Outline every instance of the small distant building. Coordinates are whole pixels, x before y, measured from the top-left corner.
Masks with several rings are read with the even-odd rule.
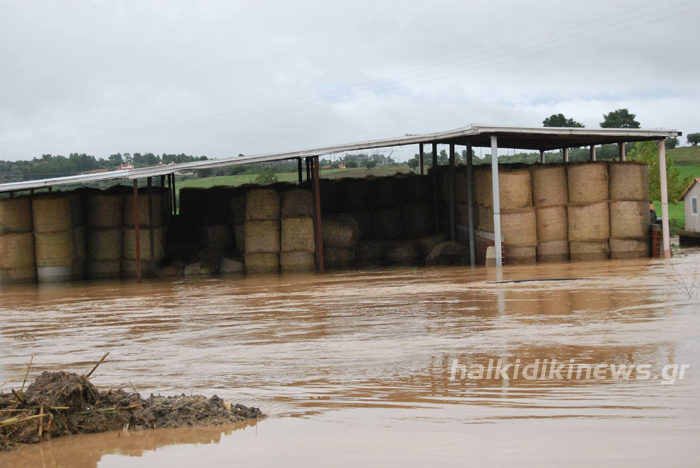
[[[134,169],[134,165],[131,163],[126,163],[116,167],[117,170],[132,170]]]
[[[695,178],[685,190],[679,200],[685,202],[685,230],[679,232],[680,241],[681,245],[700,245],[700,217],[698,213],[700,201],[700,178]]]

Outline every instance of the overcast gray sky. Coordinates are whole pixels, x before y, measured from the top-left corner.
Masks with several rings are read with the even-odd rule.
[[[411,1],[388,0],[206,1],[0,1],[0,153],[12,160],[82,151],[102,158],[117,152],[185,153],[218,157],[286,150],[455,128],[474,123],[539,126],[545,117],[559,112],[596,128],[605,113],[624,106],[646,127],[677,128],[685,133],[700,131],[700,28],[700,0],[485,1],[453,0]],[[413,147],[396,153],[401,159],[416,152]]]

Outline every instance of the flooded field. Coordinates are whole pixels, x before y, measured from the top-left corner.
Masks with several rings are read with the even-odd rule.
[[[700,255],[694,254],[667,262],[655,260],[506,267],[501,273],[485,268],[395,269],[281,277],[143,283],[98,283],[7,288],[0,295],[0,383],[8,379],[35,355],[33,372],[64,369],[83,373],[108,350],[111,354],[91,380],[102,388],[134,385],[141,394],[193,392],[260,407],[270,418],[231,427],[100,434],[68,437],[0,455],[0,466],[122,467],[209,466],[435,466],[477,464],[484,466],[696,466],[700,455],[700,304],[696,290]],[[525,365],[539,361],[648,365],[654,379],[470,379],[452,378],[455,363],[467,366],[500,360]],[[660,377],[666,364],[689,364],[683,379]],[[561,281],[508,281],[569,278]]]

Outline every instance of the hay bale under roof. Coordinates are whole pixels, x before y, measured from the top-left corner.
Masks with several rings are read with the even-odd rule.
[[[625,239],[644,238],[650,236],[650,211],[648,201],[612,201],[609,206],[610,208],[610,236],[619,239]]]
[[[87,236],[87,256],[90,261],[119,261],[123,256],[123,246],[122,227],[115,228],[89,228]]]
[[[87,277],[94,280],[107,279],[115,279],[121,277],[121,264],[122,260],[113,260],[101,261],[88,259],[86,267],[87,271]]]
[[[568,202],[568,192],[566,166],[557,164],[549,164],[545,165],[537,165],[532,168],[533,202],[536,207],[546,207],[565,206]]]
[[[300,189],[295,189],[284,192],[282,195],[282,199],[281,218],[293,218],[312,217],[314,213],[314,206],[312,193],[310,190]]]
[[[506,242],[505,247],[505,263],[511,265],[535,264],[537,260],[537,247],[534,245],[524,246],[510,245]]]
[[[245,224],[245,254],[264,253],[279,253],[281,248],[280,239],[280,221],[276,220],[252,221],[248,220]]]
[[[544,242],[568,240],[568,214],[566,206],[549,206],[547,207],[538,207],[536,211],[537,231],[537,238],[538,242]]]
[[[567,168],[567,181],[569,202],[577,205],[598,203],[609,200],[609,187],[608,164],[605,162],[586,162],[569,165]]]
[[[280,253],[280,265],[282,272],[313,271],[316,269],[316,264],[315,255],[307,251],[284,251]]]
[[[532,179],[531,172],[528,166],[516,164],[505,165],[499,164],[499,170],[500,210],[505,211],[515,210],[532,207]],[[493,208],[493,195],[492,174],[491,167],[484,165],[474,172],[477,203],[483,206]]]
[[[123,233],[123,250],[124,258],[128,260],[134,260],[137,258],[136,251],[136,235],[134,227],[125,227]],[[153,227],[154,241],[154,246],[155,260],[160,260],[164,257],[165,253],[164,247],[165,243],[166,227]],[[140,257],[142,261],[151,260],[150,235],[150,229],[147,227],[141,227],[139,231],[140,247]]]
[[[34,237],[32,232],[20,233],[0,235],[0,270],[19,270],[33,268],[35,267],[35,258]]]
[[[328,269],[336,269],[349,268],[354,266],[356,261],[354,249],[339,248],[331,247],[329,248],[324,248],[324,266]]]
[[[243,189],[239,189],[234,192],[229,201],[232,223],[234,226],[243,225],[246,219],[246,191]]]
[[[87,208],[86,217],[87,225],[91,227],[104,228],[112,228],[121,227],[123,223],[124,192],[119,191],[108,191],[90,190],[86,196],[86,204]]]
[[[341,203],[343,209],[347,211],[352,211],[362,209],[373,205],[374,201],[374,196],[370,194],[370,180],[359,178],[343,178],[338,181],[336,189],[337,195]]]
[[[515,247],[533,247],[537,245],[537,234],[536,211],[532,208],[508,212],[501,213],[501,231],[505,245]]]
[[[0,235],[19,233],[26,233],[32,231],[32,220],[31,199],[28,197],[21,197],[17,198],[8,198],[0,199]]]
[[[385,257],[385,253],[387,249],[387,241],[379,239],[373,240],[363,240],[357,244],[355,251],[356,263],[365,265],[381,264]]]
[[[246,199],[246,221],[253,221],[280,220],[281,206],[280,196],[277,191],[270,189],[254,189],[247,192]]]
[[[539,242],[537,248],[537,261],[548,263],[569,261],[569,241],[565,239],[563,240],[558,240],[542,242]]]
[[[61,232],[34,232],[36,267],[71,267],[73,262],[73,252],[74,248],[73,239],[73,230]]]
[[[651,253],[649,238],[633,239],[619,239],[611,238],[609,242],[610,248],[610,257],[613,259],[628,259],[645,258],[650,257]]]
[[[401,207],[402,223],[404,231],[404,237],[409,238],[417,238],[429,235],[434,232],[434,209],[433,204],[425,203],[413,205],[405,205]]]
[[[73,214],[71,201],[71,197],[61,193],[51,193],[32,197],[32,206],[33,228],[34,232],[41,233],[63,232],[72,230],[74,226],[73,223]]]
[[[649,168],[646,163],[634,162],[609,162],[610,192],[610,199],[620,201],[639,201],[648,203],[650,199],[649,188]]]
[[[422,261],[420,243],[416,241],[400,240],[402,241],[392,241],[388,242],[385,257],[390,264],[399,265],[406,265],[415,264]]]
[[[281,250],[284,252],[299,251],[313,253],[315,252],[315,246],[314,225],[313,218],[305,217],[301,218],[284,218],[281,222]]]
[[[356,223],[352,223],[345,219],[338,219],[333,215],[322,219],[322,236],[324,248],[328,247],[332,248],[353,249],[357,242],[359,241],[357,233],[360,230]]]
[[[608,259],[610,252],[608,240],[601,241],[573,241],[569,243],[570,253],[570,259],[573,261],[596,261]]]
[[[385,208],[374,210],[372,214],[372,222],[374,235],[378,238],[389,239],[398,239],[404,236],[404,226],[401,209],[394,207],[396,208]]]
[[[609,210],[607,201],[589,205],[577,206],[570,205],[568,208],[568,237],[570,241],[603,241],[610,237],[610,231]]]
[[[246,253],[244,258],[245,268],[245,274],[262,274],[277,273],[280,268],[280,254],[273,252],[262,252],[260,253]]]

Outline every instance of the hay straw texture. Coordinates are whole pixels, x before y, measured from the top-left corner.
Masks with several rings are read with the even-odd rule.
[[[524,246],[535,247],[537,244],[537,235],[536,212],[533,208],[506,213],[501,213],[501,230],[503,238],[503,242],[508,246]]]
[[[156,227],[164,226],[168,224],[170,212],[170,199],[168,191],[153,186],[152,192],[153,226]],[[140,189],[138,196],[139,220],[139,225],[145,227],[149,226],[149,214],[148,193],[147,189]],[[124,213],[123,220],[124,226],[134,226],[134,199],[133,194],[127,194],[124,199]]]
[[[532,206],[532,177],[529,168],[518,165],[499,165],[499,173],[500,207],[501,211],[515,210],[530,207]],[[493,208],[493,197],[492,172],[490,166],[484,166],[475,171],[475,190],[477,203],[483,206]]]
[[[121,277],[121,260],[111,261],[98,261],[88,260],[86,267],[87,271],[87,277],[90,279],[115,279]]]
[[[356,239],[369,239],[374,237],[374,229],[372,223],[372,211],[368,210],[358,210],[350,213],[350,214],[356,223],[359,229],[359,237]]]
[[[456,203],[461,204],[468,204],[468,180],[466,170],[467,169],[461,170],[460,171],[458,167],[455,177],[455,197]]]
[[[31,233],[8,234],[0,235],[0,270],[12,270],[29,269],[35,267],[35,261],[34,238],[33,234]]]
[[[31,199],[27,197],[13,198],[0,199],[0,235],[18,233],[26,233],[32,231],[32,220]]]
[[[537,242],[564,241],[568,240],[568,215],[566,206],[553,206],[549,207],[539,208],[536,210],[537,230]]]
[[[434,212],[433,205],[428,203],[413,205],[405,205],[401,208],[402,222],[404,230],[404,237],[411,238],[417,238],[432,234],[434,227]]]
[[[281,251],[299,251],[315,253],[314,225],[313,218],[306,217],[302,218],[286,218],[281,220]]]
[[[370,196],[370,180],[357,178],[346,178],[338,180],[336,190],[338,198],[342,207],[347,211],[359,210],[374,204],[376,200],[374,196]],[[323,205],[323,199],[321,204]]]
[[[388,244],[386,254],[386,259],[390,264],[401,265],[412,264],[421,260],[421,254],[420,243],[415,241],[393,241]]]
[[[384,260],[386,248],[386,241],[380,240],[365,240],[357,244],[355,251],[355,255],[357,263],[366,264],[375,264],[380,263]]]
[[[283,272],[302,271],[314,271],[316,267],[314,254],[307,251],[289,251],[280,253],[280,267]]]
[[[573,261],[588,261],[603,260],[609,258],[609,245],[607,240],[603,241],[589,242],[582,242],[576,241],[570,242],[570,259]]]
[[[481,205],[477,205],[478,219],[478,230],[493,233],[494,231],[494,227],[493,212],[492,208],[486,207]]]
[[[651,250],[650,247],[649,238],[643,239],[610,239],[610,255],[612,259],[629,259],[650,257]]]
[[[412,175],[408,175],[399,179],[399,189],[401,192],[401,198],[405,204],[417,204],[430,202],[432,199],[431,181],[429,176]]]
[[[649,236],[650,232],[650,213],[648,201],[614,201],[610,203],[610,233],[611,237],[619,239],[626,239],[641,238]]]
[[[32,204],[33,226],[34,232],[42,233],[63,232],[73,230],[73,216],[71,202],[71,198],[59,193],[32,197]]]
[[[643,201],[648,203],[650,198],[649,189],[649,170],[648,165],[644,163],[626,162],[611,162],[609,165],[610,187],[610,199],[613,200]]]
[[[22,284],[35,283],[37,280],[37,272],[35,267],[27,268],[8,270],[0,270],[0,285],[5,284]]]
[[[87,256],[90,261],[119,261],[123,255],[123,232],[121,227],[115,228],[89,228],[87,235]]]
[[[243,190],[237,190],[233,195],[229,201],[230,206],[232,223],[236,226],[244,224],[246,217],[246,192]]]
[[[565,206],[568,202],[568,193],[566,167],[562,165],[538,165],[532,168],[533,200],[535,207],[542,207]]]
[[[355,227],[351,223],[346,220],[338,219],[334,217],[327,217],[322,219],[322,237],[324,247],[350,249],[354,248],[358,240]]]
[[[468,209],[468,205],[466,204],[457,203],[455,206],[455,215],[456,223],[465,227],[469,227]]]
[[[331,247],[331,248],[324,249],[324,266],[328,269],[339,269],[351,267],[355,265],[355,252],[351,249],[335,248]]]
[[[74,260],[78,260],[87,258],[87,228],[84,226],[79,226],[74,229],[73,234]]]
[[[119,193],[109,192],[91,191],[86,195],[87,215],[87,225],[91,227],[108,228],[112,228],[121,227],[123,223],[123,217],[124,195]]]
[[[281,214],[282,218],[292,218],[311,217],[314,213],[314,209],[312,192],[308,190],[298,189],[293,189],[282,194],[282,205]]]
[[[280,267],[280,257],[278,253],[245,253],[245,274],[254,274],[275,273],[279,271]]]
[[[202,243],[205,247],[212,248],[219,250],[226,251],[234,247],[235,242],[233,230],[229,224],[220,224],[216,225],[203,226],[200,230],[200,238]]]
[[[569,260],[569,244],[567,240],[553,240],[555,241],[540,242],[537,247],[537,261],[549,263],[556,262],[563,262]]]
[[[86,223],[85,216],[86,209],[85,204],[85,198],[86,190],[83,189],[70,192],[68,195],[71,205],[72,220],[74,227],[82,226]]]
[[[123,237],[123,250],[124,258],[128,260],[134,260],[137,258],[136,253],[136,241],[135,229],[132,227],[125,227]],[[155,259],[159,260],[163,258],[165,254],[164,246],[165,242],[166,228],[162,227],[153,228],[154,240],[154,245]],[[146,227],[142,227],[139,232],[140,244],[140,257],[142,261],[151,259],[150,236],[150,229]]]
[[[384,208],[373,211],[372,218],[373,230],[374,234],[377,238],[390,239],[397,239],[403,237],[404,233],[404,226],[401,209],[397,208]]]
[[[73,230],[62,232],[53,232],[43,233],[35,232],[34,236],[35,248],[36,267],[71,267],[73,262]]]
[[[568,237],[570,241],[603,241],[610,237],[610,233],[609,210],[607,201],[594,204],[582,206],[568,206]]]
[[[246,196],[246,221],[280,220],[280,196],[274,189],[255,189],[249,191]]]
[[[280,221],[276,220],[267,220],[265,221],[247,221],[245,224],[245,254],[262,253],[280,253]]]
[[[567,178],[569,203],[576,204],[592,204],[607,201],[609,197],[609,187],[608,164],[604,162],[589,162],[573,164],[567,167]]]
[[[372,205],[385,208],[390,208],[398,205],[401,200],[401,182],[396,177],[381,177],[371,181],[368,187]]]
[[[505,263],[511,265],[529,264],[536,263],[537,259],[537,255],[536,254],[537,250],[536,246],[516,246],[505,243]]]
[[[474,168],[474,189],[476,201],[479,205],[486,207],[493,207],[492,184],[492,176],[490,168],[484,165],[485,166],[479,166]]]

